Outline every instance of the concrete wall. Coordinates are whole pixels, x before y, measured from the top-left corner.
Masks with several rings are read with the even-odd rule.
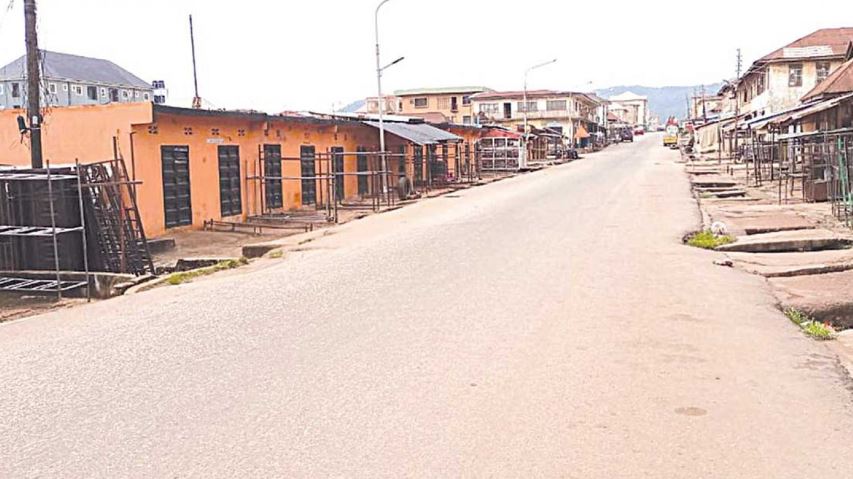
[[[76,158],[83,163],[106,160],[113,157],[113,136],[118,138],[119,151],[127,157],[130,150],[130,139],[131,125],[135,123],[150,123],[153,117],[153,108],[151,103],[130,103],[99,106],[83,106],[49,109],[45,111],[42,132],[43,150],[44,158],[54,164],[73,164]],[[26,111],[19,109],[7,109],[0,112],[0,165],[30,166],[30,153],[28,137],[22,138],[17,128],[16,117],[20,115],[26,116]]]
[[[189,147],[192,228],[201,228],[205,220],[216,219],[240,221],[261,213],[261,181],[250,178],[260,174],[259,165],[260,152],[264,144],[281,145],[282,154],[282,177],[301,177],[301,165],[299,161],[301,146],[314,146],[317,157],[326,154],[331,147],[341,147],[348,153],[354,153],[359,145],[371,151],[377,150],[378,136],[375,129],[359,124],[336,124],[284,119],[254,119],[239,115],[231,117],[224,115],[158,114],[153,125],[136,125],[135,155],[138,180],[142,180],[144,186],[139,188],[139,201],[144,223],[149,235],[155,236],[166,233],[162,182],[161,145],[185,146]],[[220,213],[218,150],[219,145],[234,145],[239,147],[242,203],[242,215],[223,218]],[[284,179],[282,185],[284,210],[302,208],[302,185],[299,179]],[[357,177],[344,176],[344,196],[350,199],[357,197]],[[344,158],[344,173],[357,172],[357,159],[355,155],[346,154]],[[328,173],[329,163],[325,162],[314,172]],[[317,181],[317,190],[322,189],[325,198],[325,183]]]

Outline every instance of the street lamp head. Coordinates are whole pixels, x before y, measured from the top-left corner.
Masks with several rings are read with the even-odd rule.
[[[381,68],[380,70],[383,71],[388,68],[404,60],[406,58],[401,56],[395,60]]]

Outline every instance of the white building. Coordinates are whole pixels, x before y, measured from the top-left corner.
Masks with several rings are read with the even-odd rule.
[[[629,91],[624,92],[624,93],[607,98],[611,102],[610,111],[617,115],[623,122],[633,126],[640,126],[647,127],[649,121],[648,98]]]

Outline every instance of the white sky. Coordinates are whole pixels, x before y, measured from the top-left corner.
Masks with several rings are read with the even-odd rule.
[[[482,85],[497,89],[520,89],[527,66],[556,57],[559,62],[530,74],[530,88],[585,89],[630,84],[657,86],[711,83],[733,76],[736,47],[743,49],[745,67],[755,59],[820,27],[853,26],[853,1],[836,0],[815,2],[728,0],[696,2],[621,0],[581,2],[562,0],[392,0],[380,10],[380,28],[383,63],[403,55],[407,59],[385,72],[383,91],[428,86]],[[188,106],[193,93],[187,14],[194,16],[201,97],[218,108],[251,108],[273,112],[304,109],[327,110],[376,93],[373,27],[373,13],[378,0],[99,0],[38,0],[40,45],[44,49],[110,59],[147,81],[165,79],[172,104]],[[12,11],[5,10],[10,0],[0,0],[0,64],[6,64],[23,54],[23,0],[12,0]],[[701,2],[701,12],[689,6]]]

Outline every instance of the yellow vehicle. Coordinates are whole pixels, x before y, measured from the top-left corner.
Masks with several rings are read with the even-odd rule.
[[[678,143],[678,133],[679,129],[677,125],[669,124],[666,128],[663,138],[663,146],[673,148],[677,147]]]

